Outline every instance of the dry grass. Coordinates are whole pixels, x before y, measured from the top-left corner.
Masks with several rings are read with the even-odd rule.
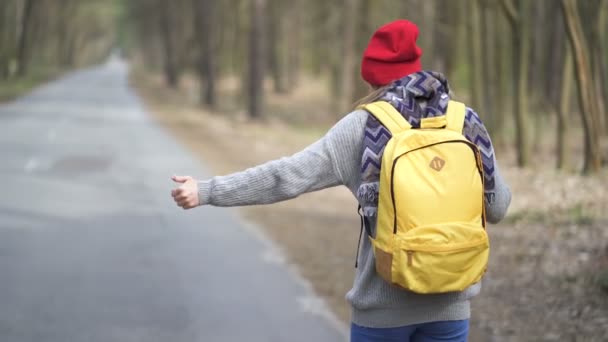
[[[552,171],[547,165],[552,163],[546,142],[542,141],[536,154],[543,156],[532,169],[523,170],[512,167],[514,157],[512,151],[499,151],[501,169],[514,194],[509,217],[500,225],[491,227],[492,255],[482,294],[473,301],[472,341],[560,341],[565,340],[600,341],[608,334],[608,297],[596,282],[598,270],[608,268],[608,230],[604,229],[608,221],[608,173],[604,172],[596,177],[583,177],[575,174]],[[180,141],[220,174],[236,171],[265,161],[296,152],[319,137],[335,119],[328,115],[328,103],[321,100],[325,96],[318,82],[297,90],[293,96],[272,96],[268,100],[268,113],[274,113],[263,123],[247,121],[232,100],[236,97],[224,95],[220,104],[223,114],[206,112],[193,104],[197,90],[192,81],[183,82],[181,92],[167,90],[157,78],[136,73],[133,81],[157,120],[170,130]],[[342,320],[349,321],[349,309],[343,295],[351,288],[359,224],[355,200],[346,188],[336,188],[302,196],[293,200],[272,205],[243,208],[243,214],[260,225],[284,250],[290,262],[294,263]],[[221,85],[222,94],[234,94],[237,88],[233,79]],[[574,140],[570,145],[573,151],[580,151]],[[305,122],[322,122],[307,128]]]

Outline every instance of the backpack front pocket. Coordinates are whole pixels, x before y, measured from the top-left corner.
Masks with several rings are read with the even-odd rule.
[[[423,226],[412,229],[405,233],[399,233],[394,236],[392,271],[392,282],[411,291],[419,293],[441,293],[457,291],[461,291],[480,280],[486,270],[489,254],[489,242],[487,234],[483,227],[467,223],[451,223]]]

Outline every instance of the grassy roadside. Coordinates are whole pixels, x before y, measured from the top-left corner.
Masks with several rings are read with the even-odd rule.
[[[0,102],[7,102],[29,92],[34,88],[39,85],[50,81],[62,74],[62,71],[58,69],[49,69],[39,68],[41,69],[32,70],[28,75],[19,78],[15,77],[7,80],[0,81]]]
[[[501,151],[501,171],[514,193],[509,216],[499,225],[490,227],[492,250],[489,271],[485,279],[482,294],[473,301],[472,341],[503,340],[529,341],[550,340],[601,340],[608,329],[608,296],[602,292],[598,271],[608,268],[608,230],[604,229],[608,222],[608,172],[593,178],[553,171],[549,167],[520,170],[511,166],[512,151]],[[199,109],[193,100],[197,92],[190,80],[186,80],[179,91],[168,90],[158,77],[137,73],[132,76],[132,82],[155,118],[216,173],[224,174],[296,152],[319,137],[331,124],[330,120],[302,130],[297,122],[288,125],[272,116],[262,123],[247,121],[238,110],[214,113]],[[243,215],[261,226],[284,250],[289,262],[294,264],[342,320],[348,321],[350,312],[343,295],[351,288],[359,221],[355,213],[356,203],[349,191],[344,188],[333,188],[274,205],[241,208]],[[302,108],[304,115],[313,115],[305,120],[314,121],[314,115],[323,115],[323,109],[314,111],[313,107],[324,108],[313,90],[307,90],[300,94],[286,96],[268,95],[268,113],[278,112],[283,108]],[[231,86],[226,83],[223,93],[229,93]],[[234,96],[223,96],[222,101],[233,100]]]
[[[325,191],[305,195],[293,200],[266,206],[256,206],[241,208],[241,212],[246,218],[260,225],[270,237],[284,250],[289,262],[296,265],[303,276],[311,282],[316,292],[324,298],[341,320],[348,321],[350,312],[343,297],[352,284],[359,221],[356,212],[356,203],[351,194],[346,188],[333,188]],[[262,123],[247,121],[238,111],[230,110],[230,104],[219,104],[229,108],[221,114],[208,112],[197,107],[190,98],[187,79],[182,92],[165,89],[160,79],[136,72],[131,80],[156,120],[169,130],[177,139],[197,155],[218,174],[226,174],[297,152],[320,137],[329,124],[297,129],[271,117]],[[287,96],[268,99],[270,111],[280,111],[288,100]],[[311,106],[305,98],[294,105]],[[231,88],[230,83],[223,87]],[[343,241],[340,245],[335,241]]]

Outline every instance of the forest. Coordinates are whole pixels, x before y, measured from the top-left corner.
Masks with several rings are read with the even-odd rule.
[[[510,145],[516,149],[518,166],[528,166],[544,131],[554,131],[554,167],[563,168],[568,159],[566,142],[574,121],[584,132],[577,143],[585,148],[580,168],[583,173],[596,173],[606,162],[606,139],[608,124],[605,100],[608,96],[606,56],[607,34],[607,2],[602,0],[575,1],[538,0],[414,1],[351,0],[337,1],[291,1],[269,0],[243,1],[195,1],[181,0],[168,2],[139,0],[128,2],[127,14],[131,27],[129,39],[135,43],[145,65],[163,70],[168,85],[177,86],[181,73],[194,71],[201,81],[200,104],[213,108],[217,102],[217,81],[228,75],[236,75],[242,82],[241,97],[250,117],[257,118],[264,115],[264,92],[287,93],[296,88],[302,80],[301,75],[323,80],[328,96],[332,101],[329,112],[339,116],[351,109],[352,103],[369,91],[359,75],[360,56],[374,30],[383,23],[401,17],[408,18],[420,25],[419,43],[423,50],[423,67],[446,74],[459,95],[481,114],[497,145]],[[272,86],[263,86],[268,79]]]
[[[124,60],[130,67],[130,84],[155,119],[216,173],[229,173],[300,150],[355,108],[356,101],[371,92],[360,73],[361,56],[373,32],[387,22],[404,17],[418,25],[423,68],[446,74],[456,99],[476,109],[490,133],[498,161],[514,196],[507,218],[490,232],[493,245],[490,270],[480,298],[473,305],[472,341],[603,340],[608,330],[608,186],[608,0],[165,0],[1,0],[0,5],[0,102],[11,100],[38,85],[74,71],[103,65],[110,55]],[[244,217],[264,227],[263,231],[286,251],[288,261],[295,265],[343,322],[350,316],[343,295],[351,287],[358,220],[351,194],[332,189],[323,195],[311,194],[285,203],[242,210]],[[349,235],[348,243],[338,245]]]
[[[596,173],[606,162],[608,122],[606,106],[608,70],[606,56],[607,44],[607,1],[601,0],[477,0],[473,1],[303,0],[288,1],[272,0],[133,0],[129,1],[61,0],[4,0],[0,10],[0,81],[52,69],[66,69],[97,62],[113,48],[120,48],[151,70],[163,71],[168,86],[177,87],[184,73],[197,75],[200,80],[200,105],[215,108],[220,97],[218,83],[229,77],[236,77],[241,84],[238,97],[251,119],[264,117],[265,93],[290,93],[306,79],[321,80],[331,104],[327,111],[335,118],[347,112],[355,101],[369,91],[359,75],[360,56],[372,32],[384,23],[397,18],[408,18],[420,26],[419,44],[423,50],[423,67],[446,74],[457,94],[480,113],[498,146],[508,145],[515,148],[519,167],[529,165],[544,133],[549,130],[553,135],[554,168],[564,168],[569,159],[567,145],[573,126],[580,126],[583,132],[576,144],[584,145],[583,159],[573,166],[586,173]]]

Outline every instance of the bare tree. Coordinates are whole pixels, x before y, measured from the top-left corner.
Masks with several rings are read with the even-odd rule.
[[[359,0],[344,0],[345,13],[342,26],[343,30],[343,46],[341,62],[341,91],[338,110],[340,114],[348,110],[352,103],[352,99],[354,98],[355,80],[353,71],[356,64],[355,58],[356,26],[356,21],[351,18],[356,18],[357,12],[357,7]]]
[[[274,91],[278,93],[286,93],[286,85],[284,55],[283,51],[285,34],[285,22],[284,18],[286,10],[283,7],[283,3],[277,0],[270,0],[268,11],[267,30],[268,67],[273,79],[274,87]]]
[[[264,25],[266,6],[266,0],[252,0],[251,5],[252,3],[249,43],[249,66],[248,89],[248,111],[251,118],[256,119],[261,116],[264,104],[264,94],[263,83],[265,71],[264,54],[265,48]]]
[[[360,59],[355,58],[362,55],[373,32],[371,13],[371,6],[372,8],[371,0],[359,0],[356,20],[358,21],[356,33],[355,49],[354,53],[355,59],[351,72],[353,73],[353,82],[355,83],[355,87],[352,100],[355,101],[367,94],[370,90],[368,85],[361,79],[360,72]]]
[[[197,29],[197,35],[199,49],[198,64],[198,71],[200,83],[200,102],[212,108],[216,106],[216,56],[217,52],[214,48],[214,37],[216,33],[214,29],[216,10],[216,0],[194,0],[195,26]]]
[[[588,18],[592,18],[589,38],[591,51],[591,60],[592,70],[598,108],[598,124],[604,129],[604,133],[608,135],[608,114],[601,115],[608,112],[606,106],[606,98],[608,95],[608,83],[606,79],[607,66],[605,53],[606,49],[604,40],[605,34],[604,28],[606,21],[606,9],[608,1],[604,0],[586,1],[586,3],[590,11]],[[601,134],[601,131],[597,133]]]
[[[5,4],[4,6],[0,6],[0,80],[8,78],[9,74],[9,67],[10,33],[9,25],[8,20],[8,10],[10,4]]]
[[[556,149],[556,167],[559,169],[563,169],[567,163],[566,146],[566,142],[568,123],[568,118],[567,116],[570,111],[571,105],[571,95],[573,79],[573,70],[572,55],[568,48],[568,50],[563,63],[559,101],[559,106],[556,111],[557,115]]]
[[[566,26],[570,44],[573,54],[576,72],[577,88],[581,116],[585,133],[584,138],[585,153],[583,171],[584,173],[597,172],[601,165],[601,158],[599,148],[598,115],[598,109],[595,89],[591,73],[590,59],[588,55],[589,50],[582,26],[576,0],[562,0],[561,5],[562,11]]]
[[[469,75],[471,82],[471,98],[470,103],[480,114],[484,118],[489,114],[485,107],[484,97],[486,98],[484,82],[486,74],[486,62],[482,55],[482,45],[483,37],[481,23],[480,5],[478,0],[468,1],[468,6],[469,22],[467,26],[468,36],[468,47],[470,64]]]
[[[300,56],[302,52],[301,49],[302,32],[303,0],[292,0],[290,2],[291,6],[288,11],[287,16],[288,22],[282,21],[287,32],[286,33],[287,38],[286,43],[287,54],[286,63],[286,78],[288,86],[287,91],[298,85],[300,77],[301,60]]]
[[[519,0],[515,3],[511,0],[502,0],[501,4],[507,17],[511,30],[512,43],[513,79],[513,106],[515,117],[517,160],[518,166],[523,167],[529,163],[529,137],[526,117],[528,106],[528,88],[527,79],[529,67],[530,35],[528,15],[530,2],[526,0]]]
[[[35,0],[24,0],[23,7],[22,16],[20,22],[17,56],[17,76],[22,76],[26,75],[29,58],[28,51],[28,47],[31,22],[31,18],[33,13]]]
[[[172,15],[173,5],[167,0],[158,0],[159,4],[160,12],[158,13],[159,17],[159,23],[160,27],[164,58],[164,67],[165,79],[168,85],[173,88],[177,87],[178,81],[178,70],[177,61],[175,57],[175,50],[174,41],[172,35],[172,30],[174,26]]]

